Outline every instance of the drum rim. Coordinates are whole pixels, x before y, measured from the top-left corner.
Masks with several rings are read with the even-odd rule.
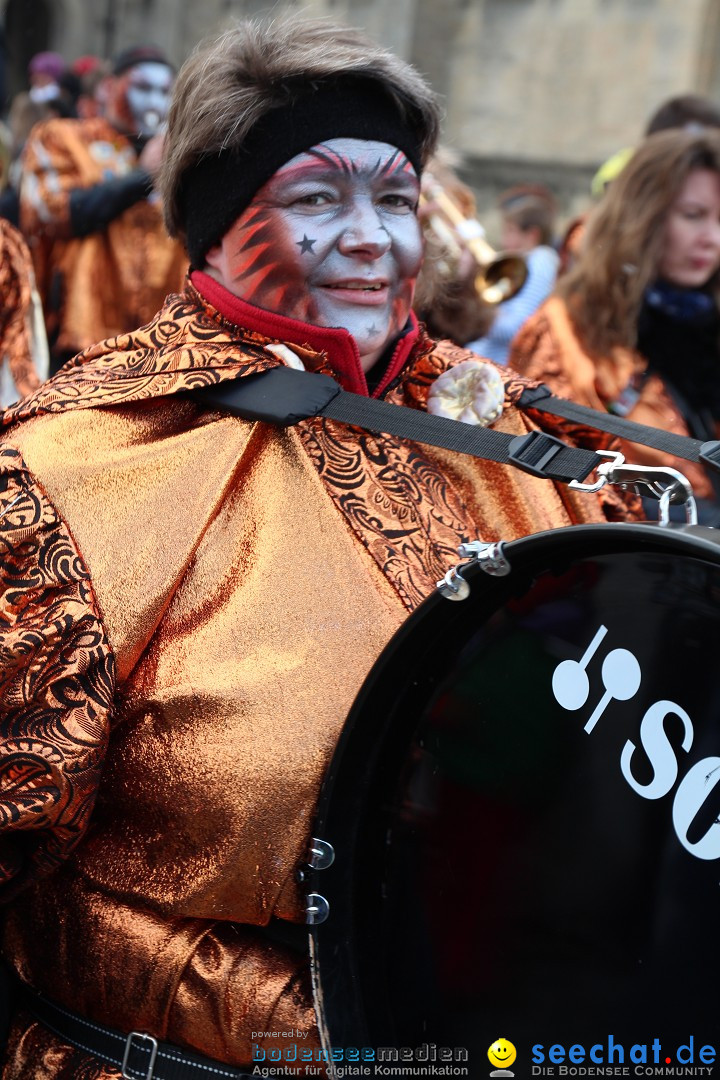
[[[555,545],[558,552],[589,542],[609,542],[613,550],[663,550],[676,548],[689,554],[710,556],[720,565],[720,531],[704,526],[680,525],[661,526],[655,523],[621,523],[592,523],[542,531],[505,542],[505,552],[510,562],[528,560],[545,550],[548,544]],[[435,590],[413,611],[395,632],[376,659],[356,695],[336,744],[317,804],[315,818],[316,823],[322,823],[326,816],[324,812],[332,796],[333,766],[341,756],[350,738],[357,715],[364,709],[366,698],[372,693],[373,675],[381,665],[386,666],[405,646],[408,638],[436,608],[459,607],[464,601],[452,603]],[[509,588],[512,577],[498,578],[488,576],[476,562],[463,565],[463,576],[471,587],[480,580],[489,592],[504,591]]]
[[[543,531],[506,542],[505,553],[512,565],[525,572],[552,547],[553,559],[568,557],[584,558],[615,553],[681,553],[708,560],[720,566],[720,531],[702,526],[675,525],[663,527],[653,523],[596,523]],[[443,622],[451,622],[460,615],[466,601],[453,602],[445,599],[438,591],[431,595],[403,622],[377,658],[354,700],[329,765],[317,804],[313,836],[329,839],[325,833],[335,802],[348,801],[342,795],[338,800],[339,782],[347,771],[346,759],[349,744],[357,743],[358,717],[368,711],[368,705],[377,693],[381,672],[387,672],[402,656],[419,627],[438,609],[446,614]],[[330,1034],[327,1029],[327,1014],[322,1003],[326,995],[322,970],[323,954],[328,945],[328,926],[311,927],[313,966],[313,980],[319,984],[314,998],[325,1045],[330,1045]],[[477,563],[463,567],[463,575],[472,589],[477,580],[483,584],[483,595],[490,603],[496,596],[501,607],[503,595],[512,591],[512,573],[506,577],[490,577]],[[306,880],[311,890],[323,893],[323,870],[310,872]],[[386,737],[388,721],[370,725],[381,740]],[[356,972],[344,973],[349,986],[355,987]],[[332,891],[343,893],[342,884]]]

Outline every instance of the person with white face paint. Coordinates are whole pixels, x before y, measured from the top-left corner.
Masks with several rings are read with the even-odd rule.
[[[165,55],[153,46],[138,46],[126,50],[115,59],[111,74],[102,85],[103,116],[49,121],[35,128],[25,150],[20,190],[20,222],[31,245],[51,347],[51,370],[56,370],[77,352],[103,338],[131,330],[151,317],[168,292],[180,288],[188,265],[182,247],[167,236],[154,184],[162,161],[164,130],[175,73]]]
[[[265,309],[320,326],[346,328],[356,342],[362,370],[367,375],[387,346],[399,337],[411,310],[414,283],[422,262],[422,241],[415,211],[419,195],[419,178],[405,155],[391,145],[371,140],[331,139],[292,158],[259,189],[246,210],[207,254],[208,273],[229,291]],[[261,256],[256,253],[259,232],[268,239]]]
[[[147,138],[158,134],[166,121],[174,75],[173,71],[167,64],[157,61],[146,61],[134,65],[129,69],[127,77],[126,100],[135,131],[140,138]]]
[[[271,370],[291,366],[301,382],[323,372],[353,392],[422,410],[459,405],[474,421],[524,435],[533,424],[514,404],[523,386],[453,344],[430,339],[412,314],[413,290],[424,252],[417,212],[420,175],[437,142],[440,111],[434,94],[415,70],[356,31],[314,20],[276,20],[267,24],[244,22],[194,53],[178,77],[170,112],[161,186],[169,229],[186,244],[191,278],[146,327],[92,348],[18,408],[7,412],[0,528],[9,552],[0,580],[28,583],[7,589],[0,611],[13,633],[5,655],[16,658],[0,714],[0,775],[15,778],[0,839],[1,888],[8,902],[2,951],[30,990],[11,1037],[5,1077],[106,1080],[121,1075],[116,1047],[128,1047],[125,1075],[147,1075],[147,1037],[157,1040],[158,1062],[180,1061],[185,1079],[249,1076],[257,1062],[294,1054],[300,1073],[316,1069],[321,1051],[309,980],[304,894],[300,879],[321,782],[354,696],[386,642],[456,561],[461,540],[507,537],[605,517],[596,497],[571,492],[525,473],[312,416],[288,427],[227,413],[198,393],[203,388],[245,389]],[[17,756],[32,736],[33,770]],[[26,646],[34,677],[24,676]]]

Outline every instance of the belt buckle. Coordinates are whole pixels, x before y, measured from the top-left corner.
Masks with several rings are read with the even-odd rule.
[[[158,1041],[152,1036],[146,1033],[133,1031],[127,1036],[121,1070],[121,1074],[124,1080],[152,1080],[158,1051]],[[150,1053],[150,1058],[145,1075],[139,1078],[138,1074],[132,1076],[126,1070],[132,1048],[132,1044],[134,1039],[142,1040],[151,1044]]]

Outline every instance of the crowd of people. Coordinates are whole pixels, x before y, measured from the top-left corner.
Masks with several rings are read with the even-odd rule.
[[[499,301],[477,286],[483,267],[465,240],[465,225],[479,225],[473,191],[460,179],[461,160],[441,146],[426,169],[419,215],[425,226],[426,261],[419,278],[413,309],[436,338],[448,339],[497,364],[510,366],[581,402],[701,438],[714,438],[717,407],[713,403],[716,304],[712,284],[717,269],[712,240],[702,228],[693,243],[707,246],[698,255],[691,249],[679,258],[699,262],[698,273],[667,271],[657,249],[686,177],[682,136],[678,134],[665,171],[655,184],[654,134],[671,130],[713,140],[720,123],[720,108],[707,98],[687,93],[665,101],[648,120],[640,147],[650,156],[637,191],[628,196],[626,164],[638,165],[633,148],[622,148],[599,169],[591,185],[597,208],[567,223],[561,236],[553,193],[538,183],[518,184],[499,195],[496,208],[500,216],[499,248],[524,262],[523,280]],[[109,60],[85,55],[68,64],[55,52],[34,55],[28,67],[29,89],[13,98],[4,131],[0,205],[8,274],[24,284],[6,308],[0,387],[0,405],[7,406],[88,346],[147,323],[168,294],[181,289],[189,264],[183,245],[168,235],[156,186],[163,155],[164,130],[175,73],[174,64],[155,46],[137,46]],[[658,297],[675,284],[683,293],[682,317],[676,303],[662,305],[669,333],[649,335],[649,311],[658,311]],[[689,466],[707,521],[715,520],[714,478]],[[431,192],[439,188],[453,202],[462,221],[449,222],[437,236],[438,209]],[[658,211],[637,229],[637,207],[651,197],[659,201]],[[705,310],[703,348],[698,347],[697,328],[685,308]],[[690,349],[693,376],[682,363],[674,379],[674,356]],[[655,464],[661,459],[634,445],[632,454]],[[621,172],[624,180],[617,195],[603,199]],[[617,372],[610,388],[605,373],[610,366]],[[665,359],[658,357],[658,336],[663,339]],[[658,146],[656,163],[664,167],[663,150]],[[625,349],[626,363],[619,362],[615,350]],[[635,236],[636,248],[628,250],[629,235]],[[652,395],[661,382],[662,400]],[[698,363],[706,374],[695,380]],[[711,196],[711,181],[700,194]]]
[[[109,1080],[148,1072],[149,1044],[185,1078],[251,1074],[254,1047],[280,1049],[300,1030],[307,1047],[320,1048],[305,940],[292,932],[306,917],[300,879],[320,786],[354,696],[386,643],[456,561],[458,545],[474,537],[511,539],[579,523],[635,520],[643,515],[632,494],[580,492],[522,471],[323,418],[302,398],[288,426],[247,413],[244,392],[279,367],[332,376],[345,390],[431,413],[438,398],[472,399],[475,422],[518,436],[542,429],[590,449],[608,448],[612,438],[521,406],[520,395],[534,378],[581,402],[703,438],[719,434],[720,137],[707,118],[644,137],[580,228],[572,259],[561,260],[552,193],[530,182],[502,194],[503,246],[526,261],[522,284],[500,302],[475,285],[481,268],[467,244],[453,258],[422,265],[440,209],[424,176],[441,175],[467,223],[477,216],[472,195],[438,145],[441,113],[437,96],[419,72],[358,32],[320,20],[247,21],[199,46],[180,70],[155,46],[130,47],[107,64],[84,58],[71,79],[50,53],[35,59],[25,106],[43,113],[17,126],[7,175],[18,202],[0,228],[5,304],[1,352],[15,391],[5,390],[0,467],[0,717],[2,953],[23,990],[8,1042],[2,1080]],[[699,470],[691,478],[710,515],[718,507],[713,479]]]
[[[6,178],[5,228],[18,249],[28,249],[32,267],[27,294],[39,296],[44,318],[33,330],[42,337],[43,323],[46,342],[35,343],[31,354],[17,355],[28,339],[13,338],[12,353],[6,341],[4,351],[10,373],[27,370],[31,355],[48,350],[51,374],[81,350],[105,338],[128,332],[147,322],[169,293],[181,288],[188,265],[183,247],[166,234],[156,182],[162,159],[165,123],[176,70],[161,50],[150,45],[124,49],[110,65],[86,56],[67,70],[57,54],[44,52],[33,58],[29,66],[30,90],[15,97],[10,109],[10,150]],[[15,381],[15,392],[3,398],[6,406],[29,388]],[[37,371],[38,379],[48,374],[47,366]]]

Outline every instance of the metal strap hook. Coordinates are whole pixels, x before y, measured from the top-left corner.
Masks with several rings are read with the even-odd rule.
[[[664,527],[670,524],[669,508],[671,504],[684,504],[686,511],[686,523],[697,524],[697,508],[691,485],[687,478],[675,468],[627,464],[622,454],[612,451],[604,451],[597,454],[610,459],[599,464],[596,470],[598,480],[589,484],[572,481],[569,486],[577,490],[594,492],[598,491],[607,483],[633,489],[636,493],[659,500],[659,524]]]

